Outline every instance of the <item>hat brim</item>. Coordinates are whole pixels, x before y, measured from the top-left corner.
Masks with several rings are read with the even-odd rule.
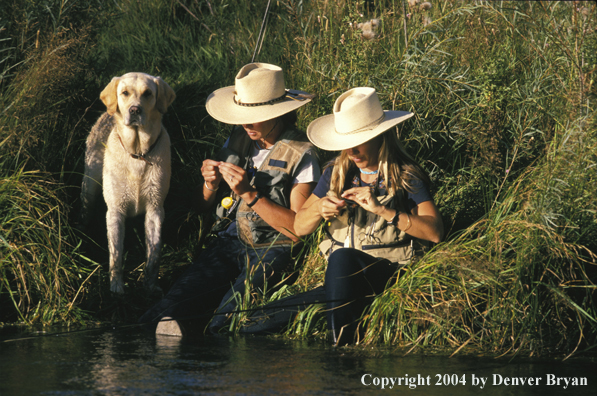
[[[405,111],[398,111],[384,110],[384,120],[373,128],[351,133],[340,133],[336,131],[333,114],[327,115],[319,118],[310,123],[307,129],[307,135],[310,141],[316,146],[324,150],[333,151],[339,151],[355,147],[368,141],[376,137],[396,125],[408,119],[415,114]]]
[[[310,97],[303,97],[300,99],[294,99],[287,97],[282,101],[270,104],[255,106],[244,106],[236,104],[234,100],[235,90],[235,86],[229,86],[217,90],[210,94],[206,102],[206,108],[209,114],[215,119],[221,122],[234,125],[251,124],[265,121],[276,118],[297,109],[311,101]],[[291,89],[292,94],[300,94],[310,96],[308,93]]]

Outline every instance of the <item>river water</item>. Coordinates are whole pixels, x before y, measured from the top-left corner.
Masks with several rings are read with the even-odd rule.
[[[388,394],[443,395],[597,395],[597,359],[588,357],[557,361],[519,359],[514,361],[484,357],[458,356],[453,357],[415,354],[384,348],[334,348],[322,341],[293,341],[264,337],[242,337],[208,336],[189,339],[154,335],[135,328],[119,328],[26,337],[22,334],[0,335],[0,395],[297,395],[357,395],[384,392]],[[567,388],[564,376],[569,380]]]

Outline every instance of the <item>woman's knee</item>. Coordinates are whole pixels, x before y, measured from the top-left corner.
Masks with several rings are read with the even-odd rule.
[[[339,248],[341,249],[334,250],[330,255],[328,259],[329,262],[337,262],[352,261],[356,254],[358,254],[359,250],[352,248]]]
[[[371,256],[368,255],[359,250],[352,248],[342,248],[332,252],[328,259],[328,265],[326,273],[327,274],[339,276],[345,276],[359,272],[366,267]]]
[[[353,260],[355,256],[351,254],[355,250],[350,248],[343,248],[335,251],[331,254],[328,260],[328,264],[325,275],[325,280],[326,288],[330,293],[335,294],[340,293],[344,294],[346,291],[351,289],[351,285],[358,281],[356,278],[358,278],[361,271],[361,268],[357,260]]]

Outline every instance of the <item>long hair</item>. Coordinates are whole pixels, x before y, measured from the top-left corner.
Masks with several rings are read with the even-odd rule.
[[[419,179],[429,188],[431,183],[427,174],[415,159],[407,153],[405,149],[399,140],[395,128],[392,128],[374,139],[382,139],[379,152],[378,162],[379,176],[385,178],[388,194],[391,196],[397,196],[401,202],[402,199],[400,191],[414,192],[413,179]],[[343,150],[340,155],[330,162],[327,166],[333,166],[330,189],[335,195],[339,197],[344,189],[347,177],[351,177],[357,170],[357,166],[349,158],[347,151]]]

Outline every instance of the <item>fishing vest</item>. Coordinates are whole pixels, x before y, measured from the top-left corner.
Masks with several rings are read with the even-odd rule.
[[[286,208],[290,208],[290,194],[293,184],[293,179],[298,166],[307,151],[313,148],[312,144],[307,141],[304,134],[292,128],[283,132],[251,179],[250,182],[261,194],[277,204]],[[231,196],[236,203],[234,207],[227,211],[223,211],[220,204],[217,210],[217,214],[232,217],[234,209],[236,209],[236,220],[239,240],[248,246],[256,247],[281,246],[289,246],[293,244],[292,240],[272,227],[266,222],[235,193],[231,191]],[[227,150],[223,157],[230,157],[238,156],[238,166],[246,169],[250,157],[251,147],[254,143],[243,128],[235,128],[229,140]]]
[[[422,256],[427,247],[425,242],[412,237],[393,225],[388,224],[387,220],[364,209],[358,205],[354,205],[346,209],[338,216],[327,221],[324,225],[325,236],[319,247],[326,260],[335,249],[347,247],[358,249],[374,257],[386,259],[399,264],[405,265],[410,263],[413,258]],[[376,196],[380,204],[396,210],[396,201],[392,195]],[[335,194],[328,191],[328,195]]]

